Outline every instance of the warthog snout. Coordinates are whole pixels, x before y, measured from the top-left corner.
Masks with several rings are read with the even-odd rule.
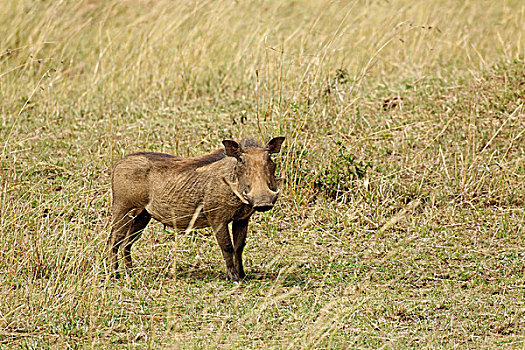
[[[246,194],[246,198],[252,205],[254,210],[260,212],[264,212],[272,209],[278,197],[279,191],[280,190],[274,191],[268,188],[264,193],[260,193],[256,194],[250,193]]]

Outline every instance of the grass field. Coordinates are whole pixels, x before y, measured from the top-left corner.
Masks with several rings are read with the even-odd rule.
[[[450,348],[525,349],[525,4],[520,0],[492,1],[364,1],[263,1],[81,0],[46,1],[0,1],[0,347],[30,349],[55,348],[323,348]],[[277,162],[285,181],[277,208],[253,217],[245,252],[246,283],[235,285],[226,281],[221,253],[210,230],[193,231],[190,235],[165,230],[161,224],[151,224],[134,247],[135,273],[122,279],[110,279],[105,245],[110,229],[110,166],[123,155],[144,149],[191,157],[217,149],[225,138],[237,139],[251,134],[263,142],[278,134],[288,138]]]

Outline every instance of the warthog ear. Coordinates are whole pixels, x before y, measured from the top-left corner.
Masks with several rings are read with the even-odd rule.
[[[268,142],[265,147],[270,154],[275,153],[279,153],[283,142],[285,139],[285,137],[275,137]]]
[[[238,159],[239,159],[242,151],[240,146],[236,141],[230,140],[223,140],[222,142],[225,148],[225,152],[227,156],[234,157]]]

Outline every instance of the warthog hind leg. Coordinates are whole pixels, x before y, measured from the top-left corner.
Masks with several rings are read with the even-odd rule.
[[[144,208],[134,219],[130,226],[127,236],[123,243],[123,250],[124,262],[127,270],[131,271],[132,267],[131,248],[133,244],[140,236],[142,232],[147,225],[151,219],[151,216]]]
[[[142,231],[147,225],[151,218],[150,214],[144,209],[133,208],[131,209],[125,208],[125,209],[116,207],[113,212],[113,221],[111,234],[108,241],[109,253],[109,261],[116,277],[119,276],[118,270],[119,266],[118,259],[118,252],[121,245],[124,246],[123,252],[126,267],[131,268],[132,267],[130,250],[133,243],[140,235]]]

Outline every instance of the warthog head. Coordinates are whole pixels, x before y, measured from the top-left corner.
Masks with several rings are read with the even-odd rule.
[[[270,154],[279,153],[284,137],[276,137],[271,140],[263,147],[257,144],[255,140],[251,139],[245,139],[240,145],[236,142],[231,140],[224,140],[225,151],[227,156],[235,157],[237,161],[235,168],[235,174],[236,182],[231,182],[224,179],[230,186],[232,190],[242,202],[253,207],[254,210],[262,212],[272,209],[278,197],[279,192],[278,185],[279,181],[275,176],[276,165],[271,159]]]

